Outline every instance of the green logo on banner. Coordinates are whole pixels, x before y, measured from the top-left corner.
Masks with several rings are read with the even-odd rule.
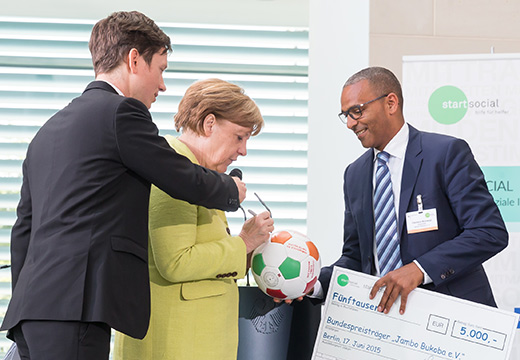
[[[337,279],[338,285],[342,286],[342,287],[346,286],[349,282],[349,279],[347,275],[344,274],[340,274]]]
[[[430,97],[428,104],[429,111],[434,120],[441,124],[448,125],[454,124],[460,121],[465,115],[468,109],[468,101],[464,92],[455,86],[443,86],[434,91]]]

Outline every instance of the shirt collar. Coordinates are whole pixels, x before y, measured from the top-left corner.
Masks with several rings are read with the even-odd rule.
[[[125,96],[121,90],[120,89],[110,82],[106,80],[102,79],[96,79],[96,80],[105,82],[111,86],[119,95],[124,96]]]
[[[404,123],[403,125],[396,135],[389,142],[383,150],[388,153],[392,156],[400,159],[404,158],[408,142],[409,136],[409,127],[407,123]],[[374,148],[374,162],[378,154],[381,151]]]

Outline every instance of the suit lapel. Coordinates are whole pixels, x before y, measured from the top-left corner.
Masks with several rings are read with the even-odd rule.
[[[405,219],[405,215],[411,200],[411,196],[415,187],[418,175],[423,161],[421,139],[421,135],[418,130],[409,125],[409,140],[406,151],[404,162],[402,177],[399,211],[399,233],[401,239],[403,234]]]
[[[362,196],[361,201],[362,206],[358,210],[357,219],[363,223],[362,228],[361,226],[362,233],[359,234],[360,239],[368,239],[367,242],[361,240],[361,244],[367,243],[372,247],[373,239],[374,224],[373,209],[373,168],[374,164],[373,157],[374,159],[373,149],[365,153],[363,161],[360,163],[361,167],[359,172],[360,176],[358,182],[359,188],[355,190]]]

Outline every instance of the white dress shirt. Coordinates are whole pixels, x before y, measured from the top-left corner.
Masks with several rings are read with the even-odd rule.
[[[396,135],[391,140],[384,149],[390,156],[387,165],[391,178],[395,211],[396,211],[397,227],[399,230],[399,210],[402,174],[404,162],[409,136],[409,129],[408,124],[405,123]],[[377,254],[377,246],[375,238],[375,229],[374,231],[374,255],[376,272],[375,276],[380,276],[379,260]],[[375,192],[377,164],[377,156],[381,151],[374,149],[373,186],[373,192]]]
[[[390,156],[387,166],[388,166],[392,183],[392,188],[394,196],[394,202],[398,227],[399,229],[399,210],[402,176],[405,157],[407,147],[409,138],[409,126],[405,123],[399,131],[383,150],[391,155]],[[374,253],[376,276],[380,276],[379,260],[377,254],[377,245],[375,239],[375,230],[374,233]],[[416,259],[414,262],[423,273],[424,277],[423,284],[427,284],[432,282],[432,280]],[[373,179],[373,189],[375,189],[375,176],[377,168],[377,164],[374,164]],[[377,155],[380,151],[374,148],[374,163],[377,159]]]

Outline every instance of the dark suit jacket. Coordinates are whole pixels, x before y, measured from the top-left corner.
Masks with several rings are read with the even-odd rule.
[[[17,220],[12,230],[11,249],[13,294],[1,329],[10,329],[23,319],[103,322],[120,331],[134,337],[142,338],[147,332],[150,312],[149,283],[147,260],[148,222],[148,207],[151,182],[173,197],[208,207],[215,207],[224,210],[236,210],[238,206],[238,192],[231,178],[194,165],[186,158],[176,153],[159,134],[146,106],[138,100],[119,96],[109,84],[100,81],[90,83],[84,93],[52,117],[39,131],[30,144],[23,166],[23,182]]]
[[[465,141],[444,135],[421,132],[410,126],[409,139],[403,169],[400,199],[399,224],[402,264],[407,264],[416,259],[434,282],[423,287],[432,290],[488,305],[496,306],[482,263],[507,247],[508,237],[503,220],[495,203],[488,190],[481,171]],[[347,168],[344,175],[345,212],[344,217],[344,242],[342,255],[336,263],[323,269],[320,275],[320,282],[327,292],[333,265],[371,274],[374,268],[374,250],[373,177],[374,152],[371,148]],[[407,212],[417,211],[416,196],[421,194],[425,210],[436,208],[438,220],[438,230],[412,234],[408,234],[405,225]]]

